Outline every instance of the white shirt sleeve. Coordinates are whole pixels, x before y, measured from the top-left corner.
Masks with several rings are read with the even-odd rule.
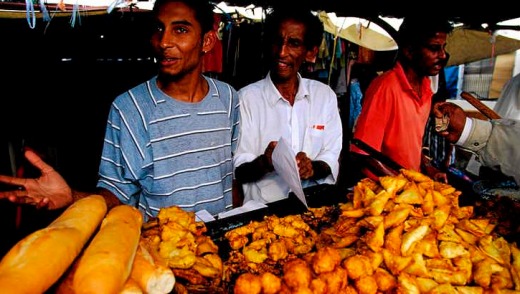
[[[472,127],[473,122],[471,118],[467,118],[465,124],[463,131],[459,139],[456,143],[456,145],[460,145],[458,146],[464,145],[470,134]]]

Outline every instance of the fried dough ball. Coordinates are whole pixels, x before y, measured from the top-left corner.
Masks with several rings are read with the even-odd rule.
[[[324,272],[329,272],[333,271],[336,266],[340,264],[341,258],[339,251],[337,249],[330,247],[324,247],[317,250],[316,254],[312,257],[312,267],[315,273],[319,275]]]
[[[264,294],[274,294],[279,292],[281,288],[282,282],[281,278],[280,278],[272,273],[268,272],[264,272],[261,276],[262,292]]]
[[[327,292],[327,285],[324,280],[317,278],[312,280],[310,285],[309,287],[312,291],[315,294],[326,294]]]
[[[348,275],[350,278],[355,280],[360,278],[360,277],[368,275],[372,275],[373,271],[370,260],[367,256],[357,254],[348,258],[343,261],[343,266],[347,269]]]
[[[292,290],[292,294],[315,294],[308,288],[299,288],[293,291]]]
[[[234,294],[260,294],[262,290],[262,281],[260,277],[254,274],[250,273],[244,273],[239,276],[236,281],[234,288]]]
[[[283,280],[286,285],[290,288],[294,290],[300,288],[307,288],[310,284],[312,277],[312,272],[307,263],[303,259],[296,258],[286,263],[283,268]]]
[[[337,266],[334,271],[330,272],[326,272],[319,275],[318,278],[324,281],[327,286],[327,290],[326,293],[340,293],[345,289],[348,284],[348,275],[347,270],[340,266]]]
[[[355,282],[355,286],[358,291],[359,294],[376,294],[378,287],[376,280],[373,276],[363,276],[356,280]]]

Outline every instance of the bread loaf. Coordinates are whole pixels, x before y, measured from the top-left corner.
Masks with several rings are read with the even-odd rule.
[[[142,214],[135,208],[128,205],[120,205],[111,209],[101,224],[99,231],[94,237],[80,258],[79,263],[73,278],[73,285],[74,293],[78,294],[85,293],[94,293],[98,294],[111,293],[117,293],[121,292],[125,283],[129,276],[140,237],[142,222]]]
[[[51,287],[70,266],[101,222],[107,211],[106,203],[103,197],[99,195],[92,195],[77,201],[67,208],[59,217],[46,227],[32,233],[13,246],[0,262],[0,292],[4,294],[11,293],[43,293]]]
[[[135,280],[140,287],[145,293],[152,294],[161,294],[170,293],[173,289],[175,282],[175,278],[171,269],[162,265],[156,263],[144,244],[139,244],[132,267],[132,270],[130,275],[131,279]]]
[[[131,278],[128,278],[124,285],[122,291],[121,290],[120,294],[142,294],[144,293],[136,281]]]

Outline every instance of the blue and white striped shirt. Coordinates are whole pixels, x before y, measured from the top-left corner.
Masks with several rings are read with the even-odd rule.
[[[139,207],[145,218],[156,216],[161,208],[176,205],[187,211],[196,211],[204,209],[214,215],[232,207],[232,158],[238,137],[239,113],[238,97],[236,91],[228,84],[206,77],[209,84],[209,92],[203,100],[197,103],[190,103],[179,101],[168,96],[157,87],[156,76],[118,96],[112,104],[108,118],[99,172],[98,186],[107,189],[116,195],[123,203]]]

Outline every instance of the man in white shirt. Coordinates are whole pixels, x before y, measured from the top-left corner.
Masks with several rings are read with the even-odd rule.
[[[323,36],[323,23],[310,11],[292,6],[289,10],[278,6],[266,19],[266,36],[270,46],[271,60],[269,73],[264,79],[246,86],[238,91],[241,107],[241,134],[236,152],[234,156],[235,178],[242,186],[244,194],[244,202],[254,200],[266,203],[287,198],[290,191],[288,186],[273,168],[272,153],[278,141],[283,137],[290,145],[295,153],[303,188],[324,183],[332,184],[336,182],[339,170],[339,158],[342,146],[342,126],[338,108],[337,97],[333,90],[327,85],[318,81],[304,78],[298,73],[303,62],[314,60]]]

